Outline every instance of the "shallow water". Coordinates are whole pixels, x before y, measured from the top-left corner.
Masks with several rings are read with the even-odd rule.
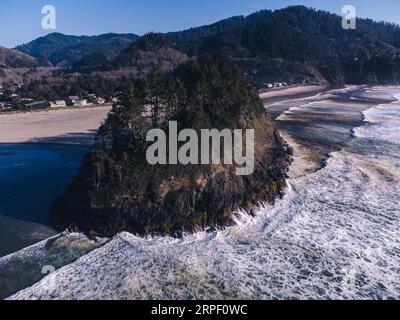
[[[83,156],[88,151],[88,147],[59,145],[36,145],[30,144],[8,145],[2,144],[0,150],[0,257],[44,239],[55,233],[50,224],[49,210],[54,200],[62,194],[65,188],[77,173]]]

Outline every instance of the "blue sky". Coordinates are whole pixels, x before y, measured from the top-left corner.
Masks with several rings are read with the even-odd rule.
[[[90,35],[110,32],[143,34],[150,31],[156,31],[163,32],[181,30],[186,28],[211,23],[235,15],[245,15],[261,9],[275,9],[297,4],[301,4],[341,14],[341,8],[345,5],[350,4],[356,7],[358,16],[400,23],[400,0],[310,0],[306,1],[282,0],[111,0],[0,0],[0,46],[13,47],[49,33],[41,28],[42,15],[41,10],[44,5],[55,5],[57,12],[57,32],[78,35]]]

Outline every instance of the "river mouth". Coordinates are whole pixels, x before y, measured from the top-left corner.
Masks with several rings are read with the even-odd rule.
[[[49,211],[52,204],[63,193],[66,186],[71,182],[78,171],[83,157],[90,149],[89,147],[66,145],[15,144],[0,144],[0,257],[11,253],[54,235],[56,231],[51,226]]]

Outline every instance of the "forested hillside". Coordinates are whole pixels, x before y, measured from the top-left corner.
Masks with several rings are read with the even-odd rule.
[[[230,57],[248,76],[251,82],[259,88],[273,82],[302,83],[314,84],[329,82],[335,85],[352,84],[387,84],[400,82],[400,27],[394,24],[373,21],[368,19],[357,19],[356,30],[346,30],[342,28],[342,16],[301,6],[293,6],[284,9],[273,11],[265,10],[246,16],[237,16],[208,25],[177,32],[165,33],[149,33],[141,37],[131,34],[107,34],[99,36],[87,37],[66,36],[58,33],[54,33],[17,48],[22,51],[35,57],[40,65],[56,64],[63,73],[95,73],[107,77],[117,77],[122,76],[142,78],[155,69],[169,71],[189,60],[205,54],[221,54]]]
[[[116,34],[112,33],[95,36],[72,36],[59,33],[52,33],[50,34],[23,45],[18,46],[16,49],[32,56],[41,61],[48,61],[55,66],[69,67],[86,56],[99,53],[103,54],[107,57],[113,58],[115,56],[122,50],[129,46],[134,41],[140,36],[133,34]]]
[[[171,66],[175,64],[178,51],[190,57],[208,53],[216,53],[228,55],[241,66],[259,86],[264,82],[285,81],[292,83],[305,82],[309,83],[318,82],[321,74],[332,84],[355,83],[388,83],[400,81],[400,29],[397,25],[386,23],[379,23],[366,19],[357,19],[357,30],[343,30],[342,25],[342,18],[337,15],[300,6],[274,11],[261,11],[245,17],[235,17],[221,21],[211,25],[162,35],[148,34],[141,38],[140,42],[147,45],[140,47],[135,43],[128,48],[108,66],[112,68],[132,66],[139,68],[143,65],[137,57],[139,51],[153,52],[152,57],[155,65],[161,61],[169,61]],[[173,54],[163,56],[161,48],[165,51],[169,49]]]

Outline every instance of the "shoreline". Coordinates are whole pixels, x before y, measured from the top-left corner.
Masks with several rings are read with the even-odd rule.
[[[366,103],[356,105],[349,97],[345,102],[338,103],[331,107],[329,103],[333,100],[323,100],[328,113],[323,115],[325,120],[331,118],[335,120],[335,126],[341,130],[342,126],[347,129],[341,132],[340,136],[343,140],[337,142],[337,146],[345,147],[348,142],[352,140],[350,127],[357,128],[355,119],[352,118],[359,116],[361,125],[365,124],[365,122],[362,118],[363,110],[367,110],[375,106],[374,102],[367,105]],[[286,127],[286,129],[281,129],[283,138],[287,138],[292,139],[291,144],[295,152],[293,157],[295,161],[291,165],[289,173],[291,175],[290,179],[296,179],[305,175],[310,174],[320,170],[312,171],[301,166],[305,163],[303,157],[307,159],[310,155],[309,151],[313,151],[313,145],[308,141],[299,141],[299,137],[293,136],[287,129],[296,116],[302,119],[306,113],[306,106],[303,110],[296,110],[296,112],[287,114],[284,112],[282,113],[283,119],[277,120],[279,122],[278,127],[281,126],[282,128]],[[37,284],[22,291],[13,296],[9,297],[11,299],[19,299],[25,294],[29,294],[31,292],[40,294],[41,283],[37,283]],[[344,110],[353,111],[353,115],[346,115],[351,121],[345,125],[342,122],[340,117],[333,117],[335,109],[337,113],[342,114]],[[79,259],[77,262],[70,265],[66,264],[58,273],[62,275],[63,270],[75,270],[76,266],[80,265]],[[93,257],[98,253],[107,252],[106,246],[99,249],[99,251],[89,253],[88,256]],[[121,235],[118,235],[110,241],[108,247],[112,246],[114,242],[117,242]],[[308,118],[305,122],[309,122],[309,124],[316,125],[316,120],[312,118]],[[18,257],[18,255],[10,254],[6,259],[11,259],[14,257]],[[331,152],[336,150],[329,151],[325,150],[329,160]],[[330,148],[335,147],[334,144],[329,145],[325,145],[325,147]],[[318,127],[318,130],[323,131],[327,129],[323,127]],[[315,97],[310,97],[311,103],[314,102]],[[328,136],[332,133],[328,130],[325,134]],[[296,170],[302,174],[292,174]],[[314,143],[321,143],[321,141],[315,140]],[[320,163],[323,169],[326,166],[322,163]],[[346,116],[342,116],[342,120],[346,120]],[[282,108],[286,108],[286,105],[282,105]],[[299,129],[295,125],[294,129]],[[29,250],[29,248],[25,248],[24,250]],[[356,107],[356,111],[352,109]],[[316,114],[320,111],[319,109]],[[322,143],[323,145],[326,141]]]
[[[76,108],[61,108],[39,111],[0,113],[0,145],[35,144],[60,145],[78,145],[89,146],[94,144],[97,131],[102,122],[106,117],[112,106],[108,105],[102,106],[92,106]],[[331,87],[327,85],[295,85],[293,86],[273,89],[258,95],[264,104],[278,103],[284,100],[290,100],[309,97],[328,91]]]
[[[268,103],[268,104],[280,102],[287,100],[291,100],[305,98],[317,95],[318,94],[326,92],[334,88],[330,85],[297,85],[293,86],[272,89],[261,93],[259,95],[264,104]]]
[[[110,106],[95,107],[74,109],[64,109],[43,111],[22,113],[0,114],[0,145],[23,144],[83,145],[89,146],[94,144],[97,131],[102,122],[106,117],[112,107]]]
[[[85,147],[89,148],[93,145],[87,144],[73,143],[61,142],[63,141],[58,142],[54,142],[48,141],[50,142],[42,141],[35,142],[31,141],[26,141],[28,142],[11,142],[13,143],[5,142],[0,142],[0,147],[5,146],[25,146],[23,145],[30,146],[36,146],[40,145],[52,147],[50,146],[62,146],[81,147]]]
[[[85,110],[90,109],[107,108],[111,108],[114,104],[106,103],[101,105],[99,104],[88,104],[90,105],[76,107],[72,106],[56,107],[52,108],[48,107],[47,109],[38,110],[16,111],[18,110],[10,111],[0,111],[0,117],[2,116],[24,114],[38,114],[42,113],[43,114],[61,111],[70,110]]]
[[[264,101],[264,106],[270,113],[283,138],[294,150],[294,158],[296,162],[290,168],[289,177],[294,178],[316,172],[324,168],[329,160],[332,152],[339,151],[347,146],[354,138],[353,133],[355,129],[364,125],[364,112],[381,103],[391,103],[389,97],[381,100],[368,97],[364,94],[374,87],[361,85],[359,86],[349,86],[341,88],[319,90],[316,94],[311,94],[306,97],[297,97],[292,99],[282,95],[283,99],[277,102]]]
[[[35,144],[18,144],[14,145],[0,145],[0,172],[3,179],[0,185],[1,194],[0,199],[0,256],[17,251],[51,235],[58,232],[53,226],[49,212],[53,203],[64,191],[66,186],[72,181],[79,171],[82,161],[87,153],[91,151],[92,147],[81,145],[57,145]]]

